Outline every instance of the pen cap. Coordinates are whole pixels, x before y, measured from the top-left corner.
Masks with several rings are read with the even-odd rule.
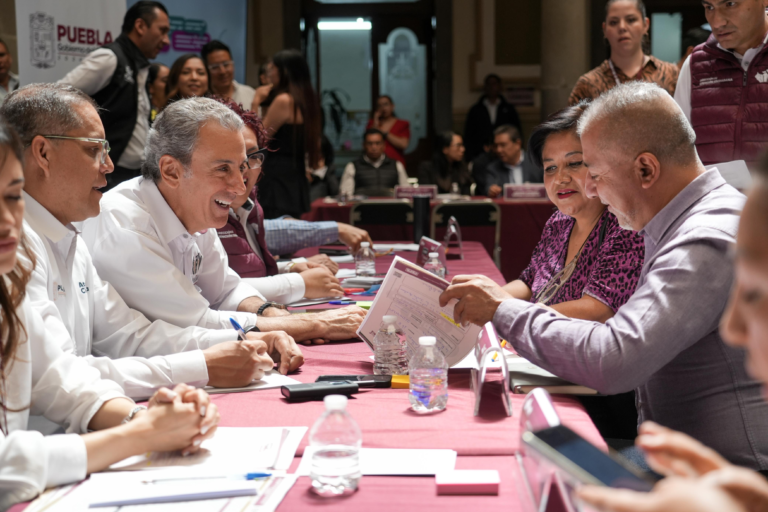
[[[432,346],[436,345],[436,338],[432,336],[423,336],[419,338],[419,345],[422,346]]]
[[[370,243],[368,242],[361,242],[360,246],[361,248],[370,247]]]
[[[324,404],[327,411],[345,410],[347,404],[348,398],[343,395],[328,395],[324,397]]]
[[[439,258],[439,254],[436,252],[430,252],[428,255],[429,258],[432,259]]]

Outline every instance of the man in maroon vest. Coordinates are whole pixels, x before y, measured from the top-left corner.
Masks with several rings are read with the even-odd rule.
[[[712,28],[712,34],[705,44],[697,46],[680,71],[675,99],[691,122],[697,135],[696,146],[701,160],[706,165],[744,159],[749,165],[755,163],[760,153],[768,147],[768,18],[766,14],[768,0],[702,0],[706,17]]]

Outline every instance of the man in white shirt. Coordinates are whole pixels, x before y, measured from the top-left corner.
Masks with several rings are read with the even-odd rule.
[[[692,125],[697,135],[697,151],[703,163],[709,165],[736,160],[745,160],[748,164],[757,162],[760,155],[768,146],[768,118],[765,107],[768,100],[768,0],[741,0],[734,2],[722,0],[702,0],[706,17],[712,28],[712,34],[706,42],[696,47],[681,67],[675,92],[675,99]]]
[[[128,307],[113,287],[101,280],[92,263],[89,253],[74,224],[99,213],[100,189],[105,185],[105,174],[112,170],[103,128],[92,99],[72,87],[52,84],[32,84],[9,95],[2,107],[0,113],[19,133],[25,148],[25,232],[28,247],[37,262],[26,291],[33,307],[43,318],[47,329],[53,333],[64,351],[84,357],[108,379],[118,382],[130,397],[148,397],[155,388],[181,383],[196,385],[241,386],[261,377],[274,366],[272,357],[282,360],[281,371],[285,373],[303,364],[301,352],[290,337],[282,333],[248,333],[246,341],[238,342],[235,330],[182,329],[162,321],[150,322],[144,315]]]
[[[83,235],[99,273],[113,285],[130,306],[140,310],[151,319],[161,319],[180,326],[197,326],[215,329],[231,329],[231,317],[245,328],[264,331],[283,330],[299,341],[320,340],[340,340],[353,338],[366,312],[360,308],[350,307],[321,313],[290,316],[278,305],[264,301],[260,293],[229,268],[227,257],[215,230],[227,224],[231,202],[245,191],[243,172],[247,165],[242,120],[225,105],[207,98],[190,98],[172,103],[156,119],[148,138],[142,177],[123,183],[105,195],[101,204],[103,213],[83,225]]]
[[[363,154],[356,160],[347,164],[341,179],[340,192],[349,195],[358,194],[376,196],[393,196],[392,190],[396,185],[403,186],[408,186],[408,176],[403,164],[386,156],[385,151],[385,141],[384,134],[376,128],[368,128],[364,134]]]
[[[213,93],[225,99],[230,99],[236,103],[242,105],[244,109],[251,110],[255,93],[255,89],[245,84],[241,84],[234,80],[235,69],[230,48],[219,40],[210,40],[201,50],[201,56],[209,71],[211,79],[210,88]]]
[[[110,188],[123,181],[139,175],[143,156],[143,150],[149,128],[150,102],[146,87],[146,82],[150,64],[149,59],[154,59],[162,48],[169,44],[168,34],[170,27],[167,9],[159,2],[142,0],[130,7],[124,18],[121,35],[114,41],[92,52],[59,82],[74,86],[92,97],[101,108],[99,113],[112,148],[111,157],[115,163],[115,171],[107,177]]]

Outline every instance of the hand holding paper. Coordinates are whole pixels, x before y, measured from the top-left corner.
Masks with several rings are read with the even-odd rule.
[[[454,278],[449,286],[440,296],[440,306],[444,307],[453,299],[459,300],[454,307],[453,318],[456,323],[465,326],[471,324],[481,326],[492,320],[496,311],[503,301],[513,298],[510,294],[505,291],[496,283],[488,277],[481,275],[461,275]]]

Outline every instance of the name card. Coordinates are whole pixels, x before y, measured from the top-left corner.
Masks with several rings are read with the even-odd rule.
[[[486,382],[486,378],[489,366],[496,358],[501,358],[502,382],[502,388],[501,399],[504,405],[507,416],[512,416],[512,408],[509,393],[509,376],[504,354],[499,339],[491,322],[487,322],[483,327],[477,338],[475,346],[475,356],[478,363],[478,369],[472,369],[472,385],[475,395],[475,402],[474,415],[478,416],[480,409],[483,387]]]
[[[434,252],[438,253],[438,258],[442,264],[446,269],[446,276],[447,274],[446,251],[445,247],[440,243],[427,237],[423,236],[420,240],[416,263],[419,266],[423,267],[429,259],[428,254]]]
[[[438,190],[437,185],[422,185],[418,186],[395,186],[395,199],[411,199],[415,196],[428,196],[434,200],[437,196]]]
[[[513,184],[504,184],[504,201],[515,200],[547,199],[548,199],[545,187],[543,184],[525,184],[521,185]]]

